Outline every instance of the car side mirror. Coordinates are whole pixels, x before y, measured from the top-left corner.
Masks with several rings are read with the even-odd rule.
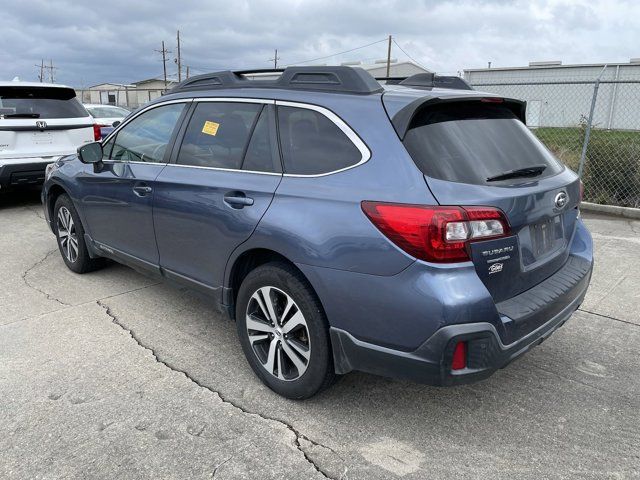
[[[78,147],[77,152],[78,157],[82,163],[89,164],[97,164],[102,162],[103,155],[103,151],[102,144],[98,142],[92,142]]]
[[[115,121],[114,121],[112,125],[113,128],[114,126],[114,128],[121,124],[121,121],[117,121],[119,120]]]

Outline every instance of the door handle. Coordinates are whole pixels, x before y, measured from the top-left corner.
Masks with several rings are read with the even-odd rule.
[[[141,197],[149,194],[153,191],[152,187],[149,186],[145,184],[138,184],[140,185],[135,185],[133,188],[134,193],[137,195]]]
[[[226,203],[233,208],[240,209],[246,206],[250,206],[254,204],[253,198],[247,197],[243,192],[236,191],[225,194],[224,199],[225,203]]]

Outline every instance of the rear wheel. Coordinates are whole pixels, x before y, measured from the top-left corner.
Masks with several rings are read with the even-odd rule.
[[[93,259],[89,255],[84,238],[84,230],[79,217],[69,197],[65,193],[57,198],[54,208],[54,227],[59,249],[66,266],[71,270],[77,273],[84,273],[95,270],[103,266],[104,262],[103,258]]]
[[[236,309],[238,335],[249,364],[257,375],[266,385],[277,393],[291,399],[302,399],[310,397],[332,384],[335,378],[326,318],[315,293],[304,277],[291,266],[281,263],[268,263],[250,272],[240,287]]]

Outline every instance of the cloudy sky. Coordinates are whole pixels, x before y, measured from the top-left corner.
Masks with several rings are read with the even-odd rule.
[[[403,61],[408,56],[435,72],[454,73],[465,68],[484,67],[490,60],[493,66],[521,66],[536,60],[561,60],[565,63],[626,62],[632,57],[640,57],[640,2],[616,0],[602,1],[561,0],[519,1],[497,0],[458,1],[418,0],[341,1],[263,0],[202,1],[120,0],[97,1],[73,0],[0,0],[2,23],[0,39],[0,80],[10,79],[17,75],[23,80],[37,80],[39,61],[53,59],[57,81],[79,87],[105,82],[125,83],[162,75],[160,44],[163,39],[170,53],[169,73],[175,73],[176,29],[181,31],[183,65],[190,65],[192,74],[219,69],[264,68],[272,66],[273,49],[278,48],[281,65],[285,65],[327,56],[382,40],[390,33],[405,53],[393,44],[393,57]],[[386,57],[386,42],[382,42],[310,63],[336,64],[345,61],[364,60],[369,62]]]

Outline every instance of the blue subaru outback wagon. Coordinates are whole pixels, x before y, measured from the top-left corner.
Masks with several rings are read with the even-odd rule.
[[[453,385],[483,379],[544,340],[568,319],[585,297],[593,265],[592,240],[580,217],[581,184],[576,174],[561,164],[526,127],[524,102],[476,91],[438,88],[424,78],[384,87],[362,69],[346,67],[290,67],[268,78],[227,71],[192,77],[128,117],[101,143],[88,144],[48,168],[42,196],[45,213],[67,267],[78,274],[94,270],[108,258],[204,292],[235,319],[240,342],[252,370],[273,391],[290,398],[308,398],[331,384],[338,375],[356,370],[436,385]]]

